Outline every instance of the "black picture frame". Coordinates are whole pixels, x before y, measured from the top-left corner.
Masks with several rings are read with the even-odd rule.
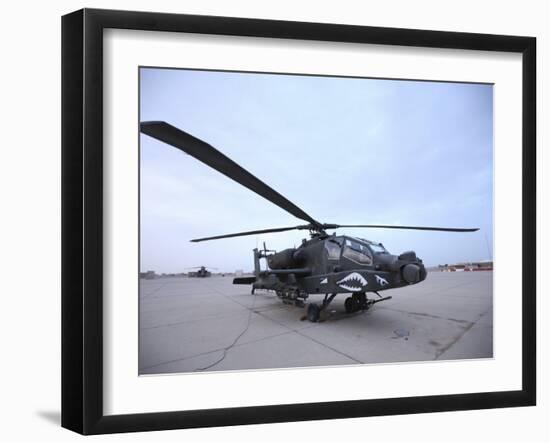
[[[206,16],[85,9],[63,16],[62,21],[62,426],[83,434],[94,434],[341,418],[524,406],[535,405],[536,399],[536,117],[536,38],[526,37],[433,31]],[[109,28],[308,40],[509,52],[522,54],[522,170],[523,274],[521,304],[522,316],[522,389],[517,391],[491,392],[314,403],[118,415],[103,415],[103,340],[102,336],[103,200],[102,163],[103,111],[103,30]]]

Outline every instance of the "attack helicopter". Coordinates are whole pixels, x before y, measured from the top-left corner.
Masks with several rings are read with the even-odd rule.
[[[197,269],[197,271],[193,271],[188,273],[189,278],[190,277],[197,277],[201,278],[210,277],[211,273],[209,269],[213,270],[217,270],[217,268],[214,268],[202,266],[196,266],[198,267],[185,268],[188,269]]]
[[[285,302],[303,306],[310,294],[325,294],[321,304],[309,303],[307,307],[307,320],[318,322],[321,314],[338,294],[352,294],[345,299],[346,312],[351,313],[368,309],[376,303],[391,299],[391,295],[383,298],[379,292],[423,282],[428,275],[422,260],[412,250],[397,255],[391,254],[382,244],[362,238],[326,232],[341,228],[373,228],[457,232],[474,232],[480,228],[458,228],[365,224],[347,224],[321,223],[300,208],[209,144],[163,121],[146,121],[139,124],[142,133],[177,148],[235,181],[307,223],[293,226],[263,229],[192,239],[192,243],[252,235],[299,230],[309,231],[309,239],[304,239],[298,247],[277,251],[267,250],[264,243],[263,250],[254,249],[254,277],[235,277],[233,284],[252,285],[252,295],[256,289],[272,290]],[[263,271],[260,266],[260,259],[266,259],[268,267]],[[368,292],[376,294],[377,299],[367,297]]]

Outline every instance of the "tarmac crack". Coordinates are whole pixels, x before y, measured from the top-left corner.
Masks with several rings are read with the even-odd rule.
[[[165,283],[161,284],[151,292],[143,295],[143,299],[150,297],[152,295],[153,295],[169,284],[170,283]]]
[[[152,365],[140,367],[139,370],[141,371],[150,369],[164,365],[189,360],[195,358],[200,357],[222,351],[227,347],[221,347],[219,348],[207,351],[181,358],[177,359],[171,360],[166,361]],[[283,332],[253,340],[245,341],[235,345],[231,348],[233,349],[247,345],[256,343],[273,338],[285,335],[290,333],[294,331],[285,331]],[[192,372],[191,370],[187,372]]]
[[[198,319],[192,320],[182,320],[182,321],[150,326],[146,327],[141,327],[139,331],[145,331],[167,327],[178,326],[184,324],[191,324],[208,320],[214,320],[224,318],[230,318],[237,317],[241,315],[240,313],[236,313],[232,315],[228,315],[227,313],[221,313],[221,314],[203,317]]]
[[[441,349],[437,350],[435,355],[434,360],[436,360],[440,357],[460,340],[468,332],[478,323],[480,319],[493,309],[491,307],[478,316],[478,319],[474,322],[471,323],[467,326],[464,329],[457,337],[448,344],[442,347]]]
[[[237,301],[230,296],[223,293],[210,285],[206,284],[209,288],[211,290],[242,307],[249,311],[249,319],[245,328],[229,346],[183,358],[164,362],[153,365],[140,368],[140,371],[150,369],[167,364],[188,360],[188,359],[223,351],[223,354],[221,358],[213,363],[203,368],[197,368],[193,371],[200,371],[212,368],[222,362],[226,357],[228,352],[233,348],[257,342],[292,332],[298,332],[275,320],[263,315],[262,311],[255,310],[255,304],[256,298],[260,295],[255,295],[251,306],[246,305]],[[267,319],[289,330],[280,334],[276,334],[268,337],[264,337],[260,339],[241,343],[237,345],[238,340],[244,335],[250,326],[252,313],[254,313]],[[163,327],[163,325],[147,328],[142,328],[145,330]]]
[[[257,297],[258,296],[254,296],[252,303],[252,305],[249,309],[249,313],[246,327],[244,329],[234,340],[231,344],[223,349],[223,353],[221,357],[213,363],[201,368],[196,368],[195,371],[203,371],[211,368],[217,365],[223,361],[226,357],[228,352],[235,346],[240,339],[248,330],[251,324],[252,315],[255,311],[254,310]]]
[[[365,363],[347,354],[328,345],[327,344],[308,336],[304,334],[300,331],[295,331],[297,334],[311,341],[335,352],[357,363],[361,364]]]
[[[357,363],[364,363],[356,359],[345,353],[334,348],[311,337],[306,335],[301,332],[302,330],[311,328],[315,326],[319,326],[320,325],[313,324],[310,326],[303,327],[299,329],[290,328],[284,324],[277,321],[266,316],[264,317],[290,330],[287,332],[293,332],[300,336],[335,352],[347,358],[348,358]],[[258,314],[263,316],[262,312]]]
[[[444,320],[462,324],[468,325],[473,323],[467,320],[443,317],[432,314],[408,311],[385,307],[381,307],[378,309],[384,309],[389,310],[394,312],[398,312],[410,315],[417,316],[425,317],[440,320]]]
[[[286,331],[253,340],[244,341],[231,347],[230,349],[235,349],[243,346],[257,343],[292,333],[296,333],[302,337],[321,345],[358,363],[363,363],[337,350],[325,344],[317,341],[301,333],[300,330],[301,330],[315,326],[314,324],[307,326],[303,326],[299,329],[292,328],[274,319],[264,315],[262,311],[255,311],[253,306],[248,307],[240,303],[236,302],[237,304],[270,321],[286,329]],[[178,359],[171,360],[139,368],[140,371],[151,369],[168,364],[176,363],[211,354],[223,351],[228,347],[221,347],[216,349],[207,351]],[[217,366],[222,360],[215,362]],[[200,369],[196,369],[188,372],[193,372]],[[283,306],[277,309],[282,309],[285,307]],[[229,351],[229,348],[226,353]]]

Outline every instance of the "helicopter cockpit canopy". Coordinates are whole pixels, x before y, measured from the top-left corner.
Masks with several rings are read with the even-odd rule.
[[[383,243],[377,243],[367,240],[359,238],[355,239],[361,242],[366,243],[375,254],[382,253],[388,253],[388,252],[382,244]]]
[[[344,243],[343,257],[362,265],[371,265],[373,261],[372,253],[367,244],[359,240],[354,238],[346,237]]]
[[[329,237],[325,242],[325,247],[329,260],[340,260],[340,255],[361,265],[371,265],[373,262],[373,255],[378,254],[388,254],[388,252],[381,243],[377,243],[367,240],[358,238],[343,236],[339,236],[335,237]]]
[[[344,237],[329,237],[325,242],[325,248],[327,252],[329,260],[340,260],[341,249],[344,242]]]

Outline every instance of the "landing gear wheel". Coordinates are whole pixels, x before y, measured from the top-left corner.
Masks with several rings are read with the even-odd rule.
[[[348,314],[357,312],[361,310],[361,309],[366,310],[369,308],[368,300],[365,293],[355,293],[350,297],[345,300],[345,309]]]
[[[318,322],[320,317],[320,307],[316,304],[312,303],[308,305],[307,312],[307,317],[309,321],[314,322]]]
[[[354,299],[358,310],[365,307],[367,304],[367,298],[365,293],[356,293],[351,297]]]
[[[346,313],[350,314],[356,311],[355,303],[352,297],[348,297],[345,301],[345,307]]]

